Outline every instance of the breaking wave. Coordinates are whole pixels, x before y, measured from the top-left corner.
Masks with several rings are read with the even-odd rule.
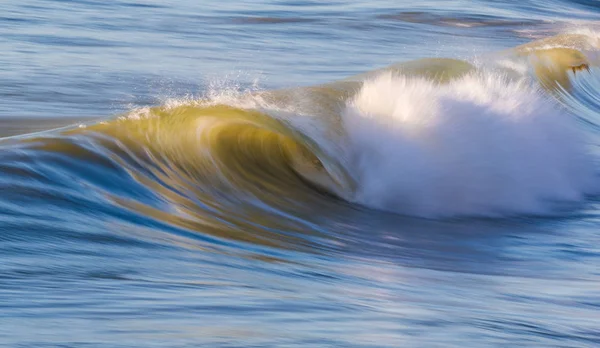
[[[597,110],[582,107],[580,101],[592,98],[598,85],[597,36],[577,32],[538,41],[505,52],[468,61],[449,59],[427,59],[397,64],[387,68],[324,85],[284,90],[240,93],[213,91],[204,98],[168,102],[161,106],[138,109],[115,119],[47,135],[29,135],[17,138],[0,165],[1,169],[24,177],[20,184],[41,192],[48,188],[29,183],[43,168],[34,169],[33,163],[54,162],[53,173],[80,179],[62,185],[82,185],[105,198],[108,204],[124,207],[166,223],[234,238],[263,238],[233,231],[253,229],[267,231],[285,223],[287,230],[313,223],[311,215],[317,208],[333,211],[341,206],[362,206],[400,214],[434,218],[461,216],[511,216],[524,214],[549,215],[575,207],[597,191],[593,135],[580,121],[596,124]]]

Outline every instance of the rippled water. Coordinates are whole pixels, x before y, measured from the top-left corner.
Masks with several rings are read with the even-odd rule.
[[[0,277],[0,345],[8,347],[482,347],[594,347],[600,345],[600,181],[598,177],[600,114],[600,4],[596,1],[438,1],[408,2],[232,1],[25,1],[0,4]]]

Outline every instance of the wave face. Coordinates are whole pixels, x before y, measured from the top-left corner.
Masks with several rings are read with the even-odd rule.
[[[337,74],[321,52],[350,30],[344,16],[337,22],[327,19],[340,5],[301,1],[271,4],[273,15],[188,17],[165,4],[143,5],[117,1],[118,9],[136,18],[158,9],[168,14],[173,32],[159,34],[180,38],[168,52],[177,57],[185,56],[194,22],[229,30],[240,27],[263,35],[277,35],[289,28],[319,29],[311,64],[298,64],[295,83],[332,80],[314,86],[265,89],[215,83],[204,86],[198,96],[146,100],[109,119],[0,121],[0,296],[0,346],[164,346],[168,347],[299,346],[381,347],[414,346],[502,345],[591,346],[598,344],[598,232],[598,175],[600,127],[600,40],[594,29],[563,30],[563,34],[542,37],[558,10],[545,10],[532,20],[495,14],[420,11],[421,4],[400,13],[378,8],[349,7],[374,21],[352,21],[361,44],[376,32],[384,36],[380,45],[394,45],[393,27],[449,41],[448,34],[477,33],[468,39],[487,40],[491,35],[498,50],[478,55],[453,54],[440,58],[452,45],[405,54],[404,62],[348,77]],[[222,57],[225,49],[211,31],[201,61],[231,62],[239,57]],[[297,48],[291,45],[259,53],[276,65],[275,51],[285,55]],[[534,27],[537,39],[525,44],[519,22]],[[344,74],[360,73],[359,65],[347,54]],[[159,71],[153,59],[142,59],[134,69]],[[77,0],[78,6],[106,9],[117,5]],[[59,89],[57,109],[65,106],[66,95],[92,97]],[[590,4],[581,0],[579,17],[587,20]],[[90,49],[111,43],[78,39]],[[36,32],[22,35],[42,43],[49,38]],[[99,76],[74,78],[82,88]],[[525,3],[510,9],[519,15],[532,4]],[[520,38],[507,42],[501,38],[509,31]],[[116,88],[126,82],[116,73]],[[15,110],[27,104],[16,97]],[[198,62],[180,70],[191,72]],[[140,37],[153,31],[145,27]],[[569,2],[553,1],[559,7]]]

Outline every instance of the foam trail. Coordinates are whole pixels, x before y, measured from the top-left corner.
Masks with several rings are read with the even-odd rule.
[[[595,175],[592,161],[573,117],[548,96],[525,80],[512,81],[500,75],[486,74],[470,74],[446,84],[438,84],[424,78],[408,78],[391,74],[384,74],[366,82],[358,94],[350,100],[342,116],[348,136],[347,165],[356,182],[356,188],[352,200],[374,208],[405,214],[429,217],[441,217],[462,215],[477,216],[499,216],[517,214],[551,214],[565,203],[576,203],[582,201],[585,195],[595,191]]]

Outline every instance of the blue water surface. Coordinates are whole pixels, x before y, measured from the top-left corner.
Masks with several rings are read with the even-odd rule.
[[[413,218],[346,205],[327,211],[312,210],[310,214],[266,222],[240,208],[230,213],[251,216],[246,227],[230,226],[217,232],[169,221],[153,210],[170,212],[169,201],[119,165],[119,157],[101,157],[97,142],[78,135],[63,138],[52,132],[47,136],[61,138],[54,149],[28,140],[0,140],[0,347],[534,347],[600,347],[600,207],[597,198],[590,197],[582,207],[563,216],[433,220]],[[534,0],[512,1],[350,1],[279,0],[251,1],[21,0],[0,3],[0,136],[60,126],[49,121],[70,116],[83,123],[112,117],[137,107],[161,104],[170,99],[199,96],[218,89],[264,89],[316,85],[406,60],[437,56],[464,59],[515,46],[600,20],[599,1]],[[78,150],[67,154],[55,149],[75,143]],[[588,100],[592,114],[597,101]]]

